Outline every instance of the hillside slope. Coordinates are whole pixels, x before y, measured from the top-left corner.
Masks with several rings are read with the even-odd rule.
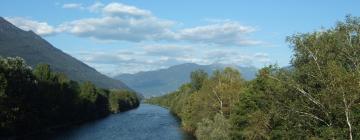
[[[24,31],[18,28],[7,21],[4,18],[0,17],[0,56],[5,57],[13,57],[18,56],[24,58],[27,63],[33,67],[40,63],[46,63],[50,65],[54,71],[65,73],[70,79],[81,82],[86,81],[91,81],[96,85],[103,88],[124,88],[128,89],[128,87],[123,83],[121,81],[110,78],[100,73],[94,69],[80,61],[56,48],[48,42],[33,32],[31,31]]]

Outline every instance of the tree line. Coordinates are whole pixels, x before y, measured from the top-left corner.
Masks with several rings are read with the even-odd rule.
[[[286,38],[294,52],[290,67],[281,68],[276,65],[270,65],[259,70],[256,79],[249,81],[245,81],[237,70],[230,68],[216,71],[210,76],[202,70],[198,70],[191,73],[191,81],[183,85],[176,91],[164,96],[152,98],[146,101],[167,107],[181,119],[182,127],[196,136],[199,140],[254,139],[347,139],[360,139],[360,17],[347,16],[344,21],[338,22],[335,27],[309,33],[299,33]]]
[[[22,136],[40,132],[46,129],[55,129],[104,117],[111,113],[115,113],[135,108],[139,105],[139,100],[135,92],[123,90],[111,90],[98,88],[90,82],[84,82],[80,83],[71,80],[64,74],[52,71],[49,65],[45,64],[39,64],[33,69],[27,65],[23,59],[18,57],[14,58],[9,57],[7,58],[0,58],[0,137]]]

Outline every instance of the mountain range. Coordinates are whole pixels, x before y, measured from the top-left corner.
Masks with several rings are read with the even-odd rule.
[[[99,87],[103,88],[107,88],[130,89],[124,83],[118,80],[113,79],[102,74],[97,71],[93,68],[87,65],[73,57],[67,54],[56,48],[48,42],[38,35],[31,31],[25,31],[20,29],[4,19],[5,18],[0,17],[0,56],[5,57],[14,57],[18,56],[23,58],[27,64],[33,67],[40,63],[44,63],[49,64],[54,71],[61,72],[67,75],[70,79],[81,82],[90,81]]]
[[[122,81],[126,84],[131,88],[140,93],[146,97],[159,96],[175,90],[180,86],[185,83],[190,81],[190,73],[195,70],[200,69],[206,71],[209,75],[215,70],[219,69],[220,70],[226,67],[232,67],[239,70],[242,76],[245,80],[249,80],[254,79],[257,71],[256,67],[245,67],[226,65],[220,64],[204,65],[200,65],[192,63],[183,64],[172,66],[166,69],[162,69],[153,71],[141,72],[133,74],[122,74],[114,77],[114,78]]]

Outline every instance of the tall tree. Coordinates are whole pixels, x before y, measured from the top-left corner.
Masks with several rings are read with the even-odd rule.
[[[311,136],[334,139],[342,139],[346,138],[351,140],[355,138],[359,138],[357,131],[358,131],[360,112],[358,111],[360,108],[359,104],[360,98],[359,92],[360,70],[360,18],[347,16],[345,22],[339,22],[335,28],[319,32],[301,34],[297,34],[288,38],[294,49],[294,56],[291,62],[293,66],[291,75],[282,73],[282,78],[269,75],[269,77],[277,81],[292,90],[293,94],[285,93],[282,95],[289,100],[280,102],[284,106],[280,106],[294,117],[290,120],[306,131],[307,136]]]
[[[203,83],[208,77],[208,75],[204,70],[201,69],[191,72],[190,76],[191,82],[190,82],[192,90],[196,91],[200,90],[201,86],[202,88]]]
[[[38,64],[33,71],[34,75],[38,78],[36,79],[44,81],[52,80],[51,77],[52,79],[52,74],[51,70],[50,65],[46,64]]]

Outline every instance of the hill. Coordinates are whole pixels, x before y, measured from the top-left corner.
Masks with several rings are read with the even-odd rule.
[[[50,65],[54,71],[61,72],[67,75],[70,79],[81,82],[90,81],[99,87],[106,88],[124,88],[129,89],[125,84],[118,80],[113,79],[106,76],[100,73],[94,69],[80,61],[56,48],[48,42],[32,31],[25,31],[20,29],[4,19],[5,18],[0,17],[0,56],[5,57],[13,57],[18,56],[23,58],[29,65],[33,67],[40,63],[45,63]]]

